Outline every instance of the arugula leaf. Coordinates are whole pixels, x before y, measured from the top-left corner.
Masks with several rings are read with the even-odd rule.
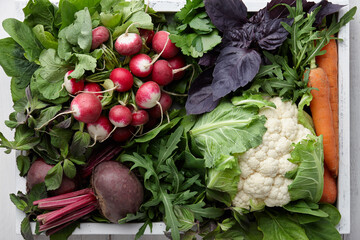
[[[214,167],[217,160],[233,153],[241,153],[246,151],[251,148],[258,146],[262,141],[262,137],[266,130],[264,126],[266,120],[264,116],[260,116],[256,113],[241,107],[237,107],[228,102],[224,101],[210,113],[204,114],[199,118],[190,132],[190,136],[203,155],[205,160],[205,166],[209,168]]]
[[[167,140],[166,144],[161,144],[160,146],[157,163],[158,166],[162,164],[165,160],[169,158],[174,151],[179,147],[177,146],[181,139],[184,130],[182,127],[178,127],[174,133],[170,135],[169,139]]]
[[[8,34],[25,50],[25,57],[31,62],[33,62],[38,59],[43,49],[43,48],[36,38],[30,27],[25,24],[26,23],[21,22],[18,20],[10,18],[3,21],[3,27]]]

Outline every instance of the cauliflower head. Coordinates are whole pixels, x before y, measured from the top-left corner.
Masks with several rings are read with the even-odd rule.
[[[249,209],[253,206],[265,205],[269,207],[282,206],[290,202],[290,195],[288,191],[288,186],[294,181],[285,177],[286,173],[296,168],[297,165],[289,161],[293,148],[292,144],[307,138],[311,131],[298,122],[298,107],[290,102],[283,102],[278,96],[270,99],[276,106],[276,108],[267,107],[260,109],[260,114],[265,116],[267,119],[265,126],[267,130],[263,137],[262,143],[258,147],[253,148],[242,154],[238,155],[238,159],[241,172],[240,179],[238,185],[238,192],[233,200],[233,206]]]

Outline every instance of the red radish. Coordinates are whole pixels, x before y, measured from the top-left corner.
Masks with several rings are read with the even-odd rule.
[[[152,40],[152,46],[153,50],[157,53],[159,53],[164,49],[163,54],[162,52],[162,57],[167,59],[170,58],[174,57],[178,54],[179,50],[180,49],[176,47],[174,43],[173,44],[169,38],[169,37],[170,33],[165,31],[160,31],[156,33],[155,34]],[[166,44],[167,44],[165,48],[164,50],[165,43]]]
[[[131,73],[138,77],[146,77],[150,75],[152,71],[153,67],[152,60],[148,55],[144,54],[139,54],[133,57],[132,57],[129,63],[129,66]]]
[[[41,125],[40,127],[35,128],[35,130],[39,130],[50,123],[50,122],[54,120],[61,115],[72,114],[76,120],[86,123],[90,123],[94,122],[100,117],[102,110],[102,106],[100,101],[98,97],[97,97],[92,93],[83,92],[83,93],[78,94],[71,102],[69,111],[65,111],[58,114],[57,115]]]
[[[36,201],[33,202],[33,205],[38,206],[39,209],[52,210],[44,214],[38,215],[36,219],[39,223],[39,231],[42,232],[46,231],[46,234],[51,235],[67,226],[71,222],[84,217],[93,211],[99,209],[103,216],[107,218],[110,222],[116,223],[130,213],[136,213],[139,209],[144,197],[143,186],[134,174],[129,169],[119,162],[111,161],[107,161],[101,163],[96,166],[93,172],[91,181],[92,185],[92,189],[89,188],[70,193]]]
[[[161,86],[165,86],[172,82],[175,74],[185,71],[188,67],[192,66],[191,64],[181,68],[176,69],[172,69],[172,68],[168,61],[164,60],[158,60],[154,65],[152,73],[152,80],[159,84]]]
[[[110,77],[110,79],[113,81],[117,91],[120,92],[125,92],[131,89],[132,86],[134,81],[133,76],[130,72],[130,71],[124,68],[116,68],[111,72]]]
[[[74,78],[69,79],[69,75],[74,71],[72,69],[65,74],[64,80],[64,84],[63,84],[65,88],[70,94],[74,95],[78,93],[78,92],[83,90],[84,88],[84,79],[78,80]]]
[[[128,126],[131,123],[132,119],[132,114],[130,110],[125,106],[120,105],[116,105],[110,109],[109,115],[109,119],[112,124],[116,127],[120,127],[120,128]]]
[[[142,45],[142,40],[139,34],[133,33],[128,33],[129,28],[132,24],[128,27],[128,28],[125,33],[124,33],[118,37],[115,43],[115,48],[116,50],[120,55],[129,56],[133,55],[141,51]]]
[[[169,110],[172,104],[172,99],[170,95],[164,92],[161,92],[161,96],[159,102],[161,106],[162,110],[161,110],[159,105],[157,105],[154,107],[148,110],[149,114],[152,118],[160,118],[162,112],[164,113]]]
[[[165,60],[157,60],[159,61],[155,62],[152,73],[152,80],[157,83],[161,86],[163,86],[167,85],[172,82],[174,74],[173,75],[173,70],[169,63]]]
[[[82,122],[87,123],[92,123],[96,121],[97,121],[101,114],[102,110],[102,106],[100,100],[92,93],[88,93],[84,92],[77,95],[72,101],[70,107],[72,113],[75,119]]]
[[[167,60],[170,65],[172,68],[173,69],[179,69],[185,67],[186,63],[184,58],[183,55],[179,54],[174,57],[170,59]],[[173,77],[173,80],[180,80],[185,74],[184,70],[179,72],[175,73]]]
[[[145,124],[149,121],[149,115],[147,111],[143,110],[137,110],[132,113],[132,120],[131,125],[134,126],[141,126]]]
[[[102,142],[101,141],[105,140],[110,133],[113,128],[112,124],[106,116],[102,115],[103,116],[100,116],[98,120],[93,123],[91,123],[87,124],[87,129],[90,135],[95,142],[98,141]]]
[[[136,94],[135,99],[137,106],[144,109],[149,109],[155,106],[158,102],[160,98],[161,94],[159,85],[156,82],[152,81],[148,81],[141,85]]]
[[[103,96],[103,93],[101,93],[102,90],[99,84],[95,83],[86,83],[84,89],[85,92],[90,92],[96,95],[99,99],[100,100],[102,100]]]
[[[135,129],[133,127],[129,126],[122,128],[117,128],[114,132],[112,136],[112,139],[117,142],[124,142],[130,139],[133,135],[135,131]]]
[[[151,45],[152,41],[153,38],[155,33],[154,32],[153,30],[141,29],[139,29],[140,35],[143,39],[145,39],[146,44],[149,46]]]
[[[99,26],[92,30],[92,44],[91,49],[93,50],[99,47],[100,45],[108,40],[110,35],[109,36],[109,32],[107,28],[103,26]]]
[[[44,160],[39,158],[32,163],[30,168],[27,174],[26,180],[26,186],[28,191],[29,191],[37,184],[41,183],[45,181],[45,177],[50,169],[54,167],[53,165],[47,164]],[[72,179],[68,178],[65,176],[63,176],[62,182],[59,188],[55,190],[49,191],[49,194],[54,195],[64,194],[65,193],[74,191],[76,188],[76,182]]]

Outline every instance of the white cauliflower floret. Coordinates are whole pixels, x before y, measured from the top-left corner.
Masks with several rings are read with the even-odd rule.
[[[255,172],[255,173],[251,175],[246,179],[244,179],[245,181],[243,187],[243,191],[248,194],[254,198],[258,198],[262,199],[267,196],[271,189],[274,181],[274,179],[270,177],[267,177],[257,172]]]
[[[282,206],[290,202],[290,196],[288,192],[288,187],[293,180],[285,178],[286,173],[296,168],[297,165],[287,160],[291,157],[290,153],[293,148],[292,144],[297,143],[311,134],[310,130],[299,124],[297,118],[298,110],[296,105],[291,104],[291,102],[283,102],[279,97],[268,99],[276,105],[276,109],[268,107],[263,108],[259,113],[266,116],[267,120],[265,126],[267,130],[263,137],[263,141],[261,145],[238,156],[241,173],[238,188],[238,192],[233,201],[234,206],[250,209],[250,205],[255,202],[262,203],[269,207]]]

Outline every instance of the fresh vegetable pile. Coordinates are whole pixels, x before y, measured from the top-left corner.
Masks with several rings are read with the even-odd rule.
[[[157,13],[141,0],[97,0],[89,1],[61,0],[57,7],[47,0],[32,0],[23,10],[26,20],[6,19],[2,25],[11,37],[0,40],[1,65],[11,80],[11,89],[14,111],[4,124],[15,131],[14,141],[9,141],[0,132],[0,145],[7,153],[17,150],[16,162],[21,176],[27,179],[27,191],[10,195],[11,201],[26,215],[21,225],[23,239],[33,239],[30,223],[36,221],[36,234],[44,232],[52,239],[66,239],[83,221],[124,224],[130,222],[144,223],[136,235],[137,240],[153,222],[165,222],[168,236],[174,239],[194,239],[198,236],[208,239],[342,239],[336,228],[341,215],[334,205],[337,195],[336,179],[339,165],[338,140],[337,33],[356,13],[355,7],[337,21],[337,12],[343,7],[324,0],[315,3],[304,0],[273,0],[257,12],[249,13],[241,0],[187,0],[186,5],[176,14]]]

